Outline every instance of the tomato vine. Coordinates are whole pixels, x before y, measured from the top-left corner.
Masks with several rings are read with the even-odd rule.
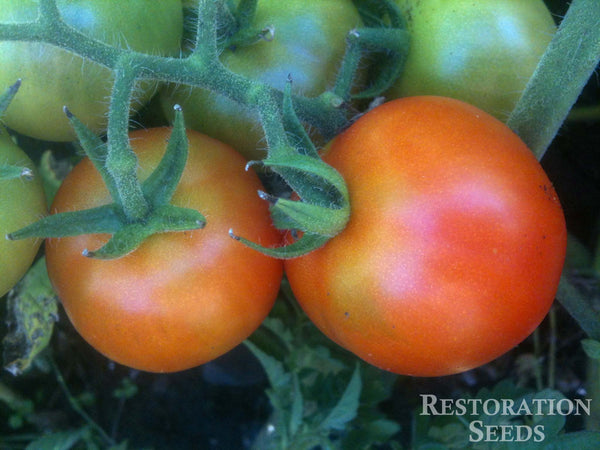
[[[24,24],[0,24],[0,39],[40,41],[59,46],[111,69],[115,77],[111,101],[106,145],[100,145],[99,138],[86,139],[87,132],[79,125],[74,125],[87,153],[94,153],[101,147],[103,154],[92,159],[105,161],[99,169],[110,186],[115,206],[124,216],[128,224],[136,224],[136,229],[145,231],[132,240],[129,232],[118,233],[122,227],[114,222],[103,231],[113,233],[112,250],[89,252],[88,256],[117,257],[132,251],[147,235],[167,230],[161,227],[149,229],[143,224],[153,222],[150,218],[157,208],[151,208],[136,175],[136,160],[128,141],[129,107],[135,80],[148,79],[205,87],[225,95],[241,104],[258,111],[269,148],[268,158],[262,163],[283,177],[299,194],[302,201],[292,208],[287,201],[273,201],[271,206],[277,227],[292,227],[308,232],[292,249],[277,251],[273,249],[267,251],[278,256],[292,256],[310,251],[344,228],[349,212],[343,179],[319,159],[314,146],[304,135],[299,141],[300,147],[293,146],[288,137],[288,131],[300,132],[299,119],[319,129],[324,136],[332,136],[349,122],[344,106],[350,99],[351,82],[364,52],[385,47],[393,34],[397,49],[392,49],[393,58],[391,66],[396,68],[396,73],[387,71],[385,76],[396,75],[402,61],[401,48],[406,42],[404,30],[392,26],[354,30],[349,34],[347,54],[335,87],[315,98],[288,95],[284,103],[285,93],[230,71],[220,64],[217,32],[221,2],[210,0],[199,0],[195,45],[190,55],[184,58],[161,57],[113,47],[94,40],[73,29],[62,20],[55,0],[42,0],[39,4],[39,16],[36,22]],[[90,213],[71,213],[67,219],[64,215],[56,215],[10,235],[11,240],[34,236],[45,237],[90,232]],[[338,193],[321,201],[313,195],[316,190],[307,185],[305,179],[320,180],[320,188]],[[190,230],[198,226],[197,213],[180,211],[184,216],[166,218],[166,223],[176,219],[188,223]],[[252,10],[252,2],[243,1],[240,10]],[[390,2],[385,13],[393,15],[395,10]],[[136,245],[125,244],[123,234]],[[325,225],[314,230],[314,223]],[[286,102],[294,106],[283,107]],[[315,239],[315,233],[323,237]],[[315,214],[321,217],[315,221]]]

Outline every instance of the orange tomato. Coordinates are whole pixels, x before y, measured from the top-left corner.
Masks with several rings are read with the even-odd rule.
[[[46,246],[47,264],[50,278],[73,325],[90,344],[106,356],[124,365],[151,372],[170,372],[191,368],[224,354],[251,334],[270,311],[278,291],[282,275],[282,262],[263,255],[230,238],[227,231],[232,227],[264,245],[279,245],[280,233],[272,227],[267,205],[255,193],[262,186],[254,173],[245,171],[245,159],[228,146],[196,132],[188,131],[189,155],[184,173],[172,200],[173,204],[199,210],[208,219],[205,228],[192,231],[153,235],[131,254],[115,260],[100,260],[81,256],[84,249],[95,250],[108,240],[107,235],[85,235],[48,240]],[[111,200],[98,172],[86,158],[65,179],[52,205],[51,212],[73,211],[108,204]],[[131,132],[131,143],[138,157],[140,179],[145,179],[156,166],[164,153],[170,131],[167,127]]]
[[[549,179],[526,145],[500,121],[468,104],[447,98],[422,96],[391,101],[368,112],[332,142],[324,158],[344,176],[350,193],[351,213],[348,227],[319,250],[285,262],[285,270],[296,298],[313,322],[331,339],[373,365],[397,373],[418,376],[437,376],[461,372],[491,361],[520,343],[538,326],[553,303],[565,257],[567,232],[561,205]]]

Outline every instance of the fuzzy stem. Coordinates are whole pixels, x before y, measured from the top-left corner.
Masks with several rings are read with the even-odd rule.
[[[114,71],[115,79],[111,98],[109,122],[107,131],[108,139],[108,149],[106,163],[106,169],[112,178],[119,198],[114,200],[122,206],[126,216],[129,220],[134,221],[145,217],[149,210],[149,206],[143,194],[140,182],[137,176],[137,169],[138,163],[136,155],[131,149],[128,136],[129,106],[136,79],[140,71],[136,66],[130,65],[128,58],[123,57]]]
[[[549,45],[518,103],[507,121],[507,125],[519,135],[540,161],[600,60],[600,0],[573,0],[555,36]]]

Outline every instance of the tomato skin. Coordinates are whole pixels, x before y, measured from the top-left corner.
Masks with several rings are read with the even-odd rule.
[[[360,17],[351,0],[286,0],[285,5],[279,0],[259,0],[253,24],[256,28],[272,26],[274,31],[272,40],[263,40],[248,46],[225,50],[220,58],[224,65],[234,72],[283,90],[290,74],[293,81],[293,92],[309,97],[317,96],[332,86],[346,48],[346,35],[361,23]],[[174,103],[181,105],[186,115],[187,126],[227,143],[235,148],[248,159],[261,159],[265,157],[267,147],[262,129],[256,113],[221,95],[202,89],[192,89],[184,86],[170,88],[161,92],[161,100],[166,114],[171,116]]]
[[[10,290],[22,277],[31,265],[42,241],[38,239],[28,239],[13,241],[5,240],[5,235],[24,227],[41,218],[47,213],[46,201],[41,181],[36,172],[34,164],[29,158],[11,139],[4,128],[0,126],[0,164],[16,165],[30,168],[34,174],[33,179],[20,178],[0,181],[0,297]]]
[[[97,133],[106,129],[108,110],[113,78],[108,69],[58,48],[42,43],[0,41],[0,85],[7,86],[22,78],[22,86],[3,119],[8,126],[23,134],[40,139],[52,141],[73,141],[76,136],[62,110],[63,106],[68,106],[71,112]],[[125,3],[106,0],[58,0],[57,5],[65,22],[87,35],[112,45],[147,53],[178,56],[183,27],[182,6],[180,0],[165,0],[158,2],[143,0],[129,0]],[[24,0],[17,2],[9,0],[0,0],[0,22],[18,22],[33,21],[37,16],[38,1]],[[157,88],[156,83],[145,81],[137,84],[132,106],[134,111],[149,100]]]
[[[406,96],[425,95],[436,95],[456,98],[474,105],[502,120],[506,119],[513,109],[556,29],[553,18],[542,0],[480,0],[476,2],[468,0],[447,1],[443,0],[395,0],[406,18],[411,40],[409,52],[403,74],[388,93],[390,99]]]
[[[101,353],[122,364],[145,371],[158,372],[179,371],[199,365],[225,353],[251,334],[270,311],[279,288],[282,275],[282,262],[263,255],[230,238],[227,232],[231,227],[258,242],[276,247],[281,241],[281,234],[272,227],[267,205],[255,194],[262,187],[255,174],[244,170],[245,160],[228,146],[196,132],[188,131],[189,155],[185,171],[173,199],[174,204],[200,210],[208,221],[202,230],[154,235],[132,253],[117,260],[96,260],[80,255],[84,249],[96,249],[108,239],[103,235],[88,235],[48,240],[46,246],[47,264],[50,278],[69,317],[80,334]],[[109,201],[108,193],[90,162],[86,158],[65,179],[51,208],[52,213],[98,206]],[[170,129],[160,128],[131,132],[131,140],[140,162],[140,178],[144,179],[157,164],[163,153]]]
[[[517,345],[537,327],[551,306],[558,284],[566,252],[566,228],[562,209],[552,185],[531,152],[505,125],[477,108],[449,98],[423,96],[393,100],[369,112],[333,141],[323,158],[343,175],[348,185],[352,211],[348,227],[319,250],[285,262],[285,271],[297,300],[318,328],[333,340],[375,366],[397,373],[416,376],[438,376],[461,372],[489,362]]]

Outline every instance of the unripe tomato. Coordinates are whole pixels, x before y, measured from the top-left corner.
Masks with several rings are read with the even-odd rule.
[[[454,99],[424,96],[391,101],[368,112],[332,142],[323,159],[337,169],[347,182],[352,212],[347,227],[319,250],[285,262],[285,269],[293,292],[309,317],[328,337],[370,363],[388,371],[415,376],[437,376],[461,372],[489,362],[519,344],[537,327],[553,303],[565,257],[567,232],[561,205],[548,177],[526,145],[501,122],[477,108]]]
[[[293,92],[313,98],[332,86],[346,48],[346,37],[351,30],[361,24],[361,19],[351,0],[259,0],[252,25],[256,28],[271,27],[271,33],[264,39],[247,46],[224,50],[220,57],[224,65],[234,72],[283,90],[290,75],[293,80]],[[266,144],[261,126],[256,113],[242,107],[234,101],[210,91],[180,86],[161,92],[161,99],[166,113],[170,115],[174,104],[180,104],[185,112],[187,126],[207,134],[233,146],[248,159],[261,159],[265,156]]]
[[[204,135],[189,130],[189,154],[185,170],[173,198],[173,204],[199,210],[208,221],[204,229],[153,235],[131,254],[112,260],[99,260],[82,256],[83,249],[96,250],[108,240],[107,235],[85,235],[48,240],[46,246],[47,267],[50,279],[68,315],[78,332],[97,350],[119,363],[142,370],[156,372],[172,372],[194,367],[222,355],[240,343],[258,327],[269,312],[278,292],[282,275],[282,263],[253,250],[230,238],[227,231],[232,227],[266,246],[277,246],[281,239],[280,233],[272,227],[268,207],[255,193],[261,186],[256,174],[244,170],[246,161],[230,147]],[[110,202],[110,197],[98,173],[88,159],[84,159],[67,177],[59,189],[51,209],[52,213],[90,208]],[[157,165],[164,152],[170,131],[164,127],[131,132],[131,143],[139,159],[139,177],[144,180]]]
[[[31,160],[11,139],[4,128],[0,126],[0,164],[28,167],[34,176],[0,180],[0,297],[14,286],[30,267],[42,241],[34,238],[14,241],[5,240],[5,235],[26,226],[42,217],[47,211],[46,200],[40,179]]]
[[[440,95],[459,99],[474,105],[504,121],[510,114],[555,32],[554,21],[543,0],[452,0],[395,0],[405,16],[410,34],[410,48],[403,74],[388,93],[389,98],[418,95]]]
[[[62,110],[64,105],[90,128],[98,132],[105,130],[113,77],[108,69],[64,50],[45,44],[28,42],[0,41],[0,85],[9,85],[21,78],[23,83],[17,95],[8,109],[4,118],[6,124],[20,133],[40,139],[54,141],[74,141],[76,136]],[[137,0],[118,1],[106,0],[58,0],[57,5],[65,22],[87,35],[109,44],[146,53],[176,56],[179,52],[183,27],[182,6],[180,0],[163,0],[159,1]],[[8,23],[34,21],[37,16],[38,1],[28,0],[0,0],[0,22]],[[157,87],[153,82],[141,82],[136,85],[132,106],[134,111],[150,99]]]

